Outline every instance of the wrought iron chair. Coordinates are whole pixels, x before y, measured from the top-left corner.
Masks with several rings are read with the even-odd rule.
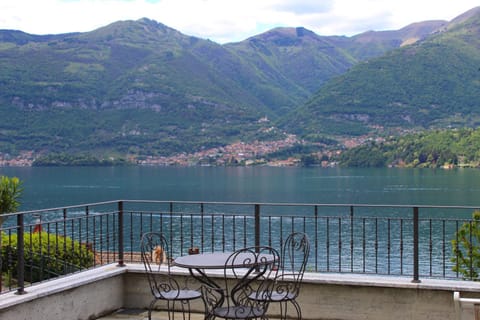
[[[196,290],[192,290],[180,285],[172,276],[170,272],[171,264],[171,252],[169,248],[168,242],[162,234],[153,232],[143,234],[141,241],[141,257],[145,268],[152,294],[154,298],[149,305],[148,312],[148,319],[151,320],[151,313],[156,303],[160,300],[166,301],[167,305],[168,319],[174,319],[175,307],[176,302],[180,303],[183,319],[190,319],[190,302],[195,299],[201,298],[201,292]]]
[[[274,266],[278,263],[280,258],[277,251],[269,247],[250,247],[238,250],[231,254],[225,263],[224,276],[221,282],[217,282],[218,286],[214,287],[206,285],[202,285],[202,295],[204,300],[206,312],[205,319],[214,319],[218,318],[229,319],[265,319],[271,293],[278,268]],[[250,299],[251,294],[257,296],[262,295],[263,299]]]
[[[281,318],[286,320],[288,309],[287,307],[289,302],[293,305],[297,313],[298,319],[302,319],[301,309],[296,299],[299,295],[301,284],[310,252],[310,244],[306,233],[296,232],[289,235],[286,239],[281,250],[281,260],[278,273],[276,277],[274,287],[271,295],[266,295],[269,299],[271,303],[279,303]],[[257,299],[259,297],[251,296],[252,299]]]

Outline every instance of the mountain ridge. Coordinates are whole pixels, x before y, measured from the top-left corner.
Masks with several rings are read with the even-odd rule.
[[[294,113],[311,111],[308,121],[320,110],[304,111],[314,104],[312,95],[337,85],[343,75],[355,72],[378,59],[391,59],[393,50],[416,50],[418,44],[435,35],[451,32],[442,20],[412,24],[397,31],[376,33],[369,32],[352,37],[336,36],[320,36],[305,28],[276,28],[236,43],[218,44],[212,41],[186,35],[159,22],[144,18],[136,21],[119,21],[90,32],[40,36],[30,35],[20,31],[0,30],[0,66],[3,71],[0,75],[0,115],[12,121],[0,127],[0,153],[17,153],[22,150],[32,150],[37,153],[66,152],[72,153],[85,152],[142,156],[151,155],[167,155],[182,152],[189,152],[239,141],[281,139],[292,131],[302,136],[323,140],[338,136],[336,130],[311,130],[310,125],[304,128],[298,126],[306,121]],[[350,127],[352,132],[339,132],[348,135],[369,132],[361,113],[338,113],[330,119],[328,110],[317,119]]]
[[[478,81],[480,62],[480,12],[477,8],[470,11],[466,19],[454,20],[451,25],[446,25],[423,41],[391,51],[383,56],[357,64],[351,71],[334,79],[320,89],[308,103],[298,109],[293,122],[297,124],[296,132],[308,130],[309,134],[319,134],[326,131],[335,131],[334,122],[338,128],[348,128],[349,132],[337,130],[336,134],[363,134],[376,131],[379,127],[388,128],[398,133],[402,129],[422,129],[445,127],[478,126],[480,117],[478,102],[480,87]]]

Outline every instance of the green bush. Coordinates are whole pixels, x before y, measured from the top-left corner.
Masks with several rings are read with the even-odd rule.
[[[462,275],[464,279],[479,281],[480,259],[480,211],[474,211],[472,215],[472,221],[465,222],[455,234],[455,239],[452,240],[452,249],[454,256],[450,259],[454,264],[452,270]]]
[[[45,232],[25,233],[24,236],[25,281],[33,282],[37,282],[91,267],[94,263],[94,254],[86,245],[67,237],[62,236]],[[2,246],[1,251],[3,263],[2,270],[4,272],[11,271],[13,277],[16,277],[17,271],[17,234],[13,234],[9,236],[2,234]]]
[[[20,204],[19,199],[21,195],[23,190],[22,186],[22,182],[16,177],[0,176],[0,227],[2,224],[4,219],[1,215],[7,213],[15,212]]]

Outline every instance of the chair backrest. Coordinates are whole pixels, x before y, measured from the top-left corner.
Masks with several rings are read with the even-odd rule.
[[[170,272],[171,263],[170,262],[171,253],[169,249],[169,243],[163,234],[153,232],[149,232],[142,235],[141,242],[141,258],[144,265],[151,290],[153,295],[160,299],[167,292],[179,291],[180,288],[175,280],[171,277]]]
[[[302,232],[294,232],[288,236],[282,246],[281,253],[281,263],[278,279],[281,280],[286,279],[289,283],[288,291],[295,296],[297,296],[299,291],[308,260],[310,251],[310,243],[307,235]]]
[[[235,318],[254,318],[259,317],[258,314],[254,316],[243,313],[246,309],[237,306],[244,306],[253,310],[260,311],[266,313],[268,306],[268,299],[252,299],[252,296],[257,296],[261,295],[265,298],[269,297],[273,289],[274,280],[279,269],[275,267],[280,260],[280,256],[277,250],[270,247],[262,246],[258,247],[250,247],[237,250],[229,256],[225,264],[224,279],[225,280],[224,289],[225,299],[222,306],[234,309],[241,314],[236,314]]]

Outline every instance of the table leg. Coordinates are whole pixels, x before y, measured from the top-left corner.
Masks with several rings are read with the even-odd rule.
[[[195,268],[189,268],[188,270],[192,277],[202,283],[214,288],[221,288],[221,286],[213,280],[210,278],[208,276],[203,269]]]

